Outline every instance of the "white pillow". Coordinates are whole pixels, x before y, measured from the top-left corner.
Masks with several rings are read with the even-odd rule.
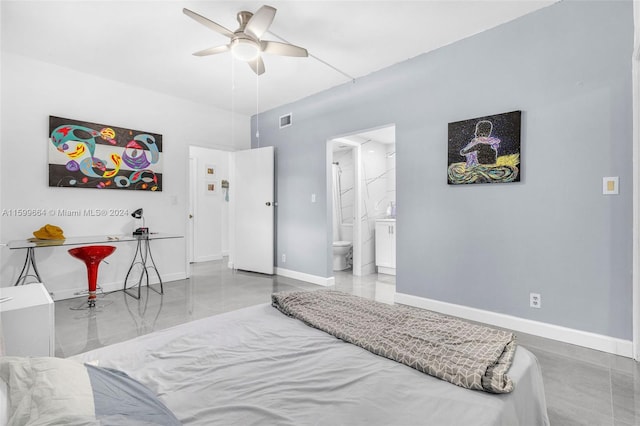
[[[6,382],[8,392],[8,425],[49,425],[54,424],[75,425],[95,424],[95,408],[90,380],[85,365],[72,360],[45,357],[41,358],[3,357],[0,361],[0,378]]]
[[[0,379],[0,426],[7,426],[8,415],[7,411],[8,403],[8,399],[7,388],[6,384],[4,380]]]

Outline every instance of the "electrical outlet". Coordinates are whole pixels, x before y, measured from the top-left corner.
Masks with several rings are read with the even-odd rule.
[[[285,263],[286,263],[286,254],[283,253],[282,256],[282,262]]]
[[[541,308],[541,295],[537,293],[530,293],[530,307],[533,308]]]

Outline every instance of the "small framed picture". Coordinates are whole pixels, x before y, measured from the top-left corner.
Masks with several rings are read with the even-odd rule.
[[[214,195],[217,191],[218,184],[217,181],[208,181],[210,182],[205,182],[205,190],[206,194],[210,195]]]
[[[216,169],[215,165],[214,165],[209,164],[205,166],[205,174],[207,178],[209,178],[214,177],[216,173]]]

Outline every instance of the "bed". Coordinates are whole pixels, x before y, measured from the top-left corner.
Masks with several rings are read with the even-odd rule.
[[[181,424],[189,425],[395,425],[549,425],[540,368],[534,355],[523,347],[516,347],[508,374],[514,385],[513,392],[499,394],[467,389],[452,384],[344,341],[286,315],[271,305],[263,304],[195,321],[75,356],[63,362],[84,363],[121,374],[143,385]],[[111,422],[77,424],[135,424],[131,421],[113,418]],[[141,421],[140,424],[176,424],[170,418],[166,423]],[[131,406],[138,397],[131,393]]]

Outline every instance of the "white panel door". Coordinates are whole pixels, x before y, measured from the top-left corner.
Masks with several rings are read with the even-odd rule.
[[[189,201],[188,224],[187,230],[188,234],[188,244],[187,251],[188,263],[193,263],[195,260],[195,238],[196,236],[194,230],[194,215],[196,203],[197,167],[197,159],[190,157],[189,160]]]
[[[230,184],[236,188],[231,193],[235,198],[235,243],[234,268],[239,269],[273,275],[274,260],[274,147],[264,147],[235,152],[235,183]]]

